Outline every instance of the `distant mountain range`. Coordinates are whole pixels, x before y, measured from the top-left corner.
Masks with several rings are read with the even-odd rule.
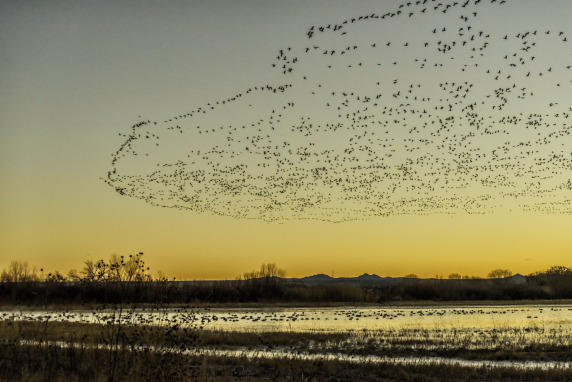
[[[375,274],[371,274],[365,273],[356,277],[343,277],[335,278],[322,273],[320,274],[298,278],[287,278],[288,283],[293,284],[299,283],[305,285],[320,285],[339,284],[362,285],[367,284],[390,283],[402,281],[406,278],[402,277],[382,277]],[[513,283],[522,283],[526,282],[526,277],[520,274],[516,274],[512,276],[505,278],[506,281]],[[460,279],[439,279],[443,281],[454,282],[465,281]],[[434,278],[427,279],[408,279],[415,281],[422,281],[437,280]]]
[[[297,284],[306,286],[317,285],[347,284],[357,286],[369,285],[373,284],[394,283],[407,280],[423,282],[439,280],[445,282],[458,282],[473,281],[475,280],[455,279],[443,279],[429,278],[425,279],[417,278],[391,277],[382,277],[375,274],[371,274],[365,273],[356,277],[343,277],[335,278],[322,273],[314,275],[298,278],[285,278],[286,282],[293,285]],[[526,282],[526,277],[520,274],[516,274],[503,280],[508,282],[521,284]],[[235,282],[235,280],[180,280],[179,283],[202,283],[225,282]],[[491,279],[478,279],[484,281],[494,281]]]

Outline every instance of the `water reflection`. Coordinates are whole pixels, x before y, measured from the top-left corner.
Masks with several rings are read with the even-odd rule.
[[[382,357],[369,355],[367,356],[336,354],[331,353],[325,354],[291,353],[293,352],[280,350],[270,351],[226,350],[206,350],[201,352],[202,354],[209,355],[256,358],[279,358],[310,360],[318,360],[322,361],[333,360],[356,363],[391,363],[415,365],[425,365],[436,364],[455,365],[467,367],[508,368],[526,369],[524,370],[537,369],[547,370],[560,368],[565,369],[572,367],[572,362],[534,361],[505,361],[467,360],[451,358],[435,357]]]
[[[512,368],[528,370],[537,369],[545,370],[556,369],[567,369],[572,367],[572,362],[542,361],[509,361],[467,360],[454,358],[434,357],[393,357],[369,355],[364,356],[358,355],[350,355],[338,353],[331,353],[313,354],[299,351],[293,352],[286,349],[262,350],[250,350],[246,349],[230,350],[208,349],[180,351],[180,349],[164,347],[157,349],[151,347],[133,346],[130,351],[145,351],[172,352],[193,355],[218,356],[246,358],[290,359],[316,361],[338,361],[356,363],[375,363],[380,364],[387,363],[413,365],[455,365],[464,367],[483,368]],[[42,344],[67,348],[76,345],[60,341],[20,341],[20,345],[38,345]],[[97,348],[104,349],[109,349],[111,345],[98,345]]]
[[[287,348],[275,348],[271,350],[266,347],[243,348],[239,338],[236,346],[202,346],[199,350],[205,354],[256,357],[279,357],[309,359],[332,359],[354,362],[390,362],[419,364],[436,363],[456,364],[473,367],[566,368],[571,366],[570,362],[470,360],[438,357],[416,357],[417,354],[437,355],[444,351],[454,357],[466,352],[487,350],[492,356],[499,349],[514,351],[540,345],[558,349],[572,346],[572,306],[554,305],[486,306],[423,308],[385,308],[375,307],[311,308],[219,309],[201,310],[169,309],[102,310],[90,311],[36,311],[0,312],[0,320],[43,321],[60,321],[109,324],[121,322],[134,325],[169,325],[173,327],[190,327],[206,329],[205,335],[220,333],[231,336],[242,333],[269,334],[270,338],[276,333],[312,333],[320,333],[326,335],[319,341],[294,342]],[[552,360],[568,360],[561,357]]]
[[[365,308],[310,308],[290,309],[284,308],[248,309],[211,309],[207,311],[192,311],[180,309],[174,310],[138,309],[123,316],[124,320],[135,320],[140,323],[151,324],[163,324],[175,319],[186,321],[193,320],[214,330],[272,332],[281,331],[307,332],[312,331],[348,331],[428,328],[462,328],[529,327],[558,328],[572,324],[572,306],[554,305],[525,305],[521,306],[481,306],[438,308],[381,308],[377,307]],[[44,317],[53,320],[80,322],[93,322],[99,319],[105,320],[113,316],[106,317],[106,311],[72,311],[58,312],[38,311],[1,312],[1,317],[26,320]]]
[[[214,309],[201,311],[178,309],[174,310],[140,309],[120,314],[116,311],[16,312],[3,312],[1,318],[19,320],[47,320],[109,324],[120,321],[136,325],[183,325],[203,328],[212,331],[257,333],[293,332],[348,333],[344,342],[320,344],[328,349],[342,348],[357,349],[372,346],[387,349],[421,349],[425,350],[460,349],[466,350],[507,348],[512,349],[521,349],[534,344],[545,344],[557,346],[572,346],[572,306],[556,305],[523,305],[519,306],[483,306],[428,308],[382,308],[378,307],[362,308],[349,307],[339,308],[310,308],[290,309],[284,308],[246,309]],[[313,344],[308,344],[308,349],[312,349]]]

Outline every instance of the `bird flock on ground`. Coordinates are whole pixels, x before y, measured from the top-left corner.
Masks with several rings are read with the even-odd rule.
[[[366,321],[372,330],[376,327],[374,320],[398,320],[397,325],[410,325],[409,319],[418,319],[433,317],[438,320],[448,321],[453,320],[452,316],[476,316],[489,315],[494,316],[507,315],[512,316],[511,321],[519,320],[527,322],[534,319],[542,319],[543,313],[548,313],[550,323],[559,322],[572,314],[572,308],[568,307],[551,307],[550,309],[536,306],[532,307],[484,307],[435,309],[431,308],[383,309],[349,309],[345,308],[321,310],[317,309],[290,311],[286,310],[272,311],[250,311],[222,310],[215,312],[203,312],[199,314],[192,310],[178,309],[168,312],[155,312],[151,309],[138,311],[120,316],[116,314],[107,314],[103,312],[65,312],[53,313],[41,312],[24,314],[20,313],[0,313],[0,320],[18,320],[29,321],[48,320],[93,323],[98,322],[109,324],[126,321],[132,323],[152,325],[172,325],[177,324],[214,325],[216,329],[255,329],[277,328],[273,323],[303,323],[307,321],[330,321],[330,324],[324,322],[315,326],[302,325],[297,329],[330,329],[335,328],[342,329],[352,321]],[[467,320],[464,325],[471,325],[475,323],[471,320]],[[481,319],[481,323],[486,326],[486,322]],[[331,323],[331,321],[342,321],[337,323]],[[461,326],[462,321],[456,323]]]
[[[516,0],[411,0],[379,5],[387,9],[307,27],[300,42],[278,50],[267,62],[272,81],[264,81],[236,94],[207,102],[160,121],[142,120],[120,136],[125,140],[113,155],[105,182],[121,195],[136,197],[154,206],[209,213],[241,219],[259,219],[267,222],[306,219],[340,222],[398,215],[459,214],[485,214],[503,210],[572,215],[572,67],[572,36],[527,13],[527,6]]]

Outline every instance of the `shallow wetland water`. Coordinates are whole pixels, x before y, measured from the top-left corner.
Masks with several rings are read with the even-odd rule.
[[[533,346],[572,347],[572,305],[531,305],[491,306],[478,306],[389,308],[383,307],[285,308],[180,310],[136,310],[122,314],[122,321],[137,325],[184,325],[220,333],[319,333],[328,334],[345,333],[344,339],[334,338],[287,346],[241,346],[229,347],[222,344],[201,347],[201,352],[218,355],[276,358],[297,357],[307,359],[336,359],[353,362],[444,363],[465,366],[486,365],[491,367],[546,368],[571,368],[567,359],[514,360],[506,361],[498,359],[462,359],[440,355],[444,351],[489,351],[494,352],[502,349],[521,350]],[[117,311],[69,311],[65,312],[25,311],[0,313],[3,319],[34,321],[43,320],[94,323],[117,323]]]
[[[167,310],[136,310],[131,314],[124,314],[124,319],[138,323],[159,325],[167,324],[173,320],[190,320],[192,316],[195,321],[210,330],[272,332],[294,331],[299,332],[341,332],[350,331],[400,329],[475,329],[541,327],[545,329],[565,329],[572,325],[572,305],[536,305],[486,306],[478,306],[433,308],[419,307],[398,308],[362,307],[311,308],[213,309],[207,311]],[[50,311],[22,311],[0,312],[1,317],[25,320],[43,317],[53,320],[79,322],[96,322],[106,316],[105,311],[77,311],[71,310],[66,312]]]

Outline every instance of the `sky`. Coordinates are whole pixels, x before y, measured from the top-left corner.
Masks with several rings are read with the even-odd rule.
[[[506,268],[524,275],[556,265],[572,266],[572,149],[570,113],[572,109],[572,30],[568,21],[572,6],[568,0],[445,1],[221,1],[21,1],[0,2],[0,269],[13,260],[24,260],[48,272],[82,268],[84,261],[142,252],[150,269],[183,279],[230,279],[270,261],[285,269],[291,278],[321,273],[349,277],[367,273],[394,277],[414,273],[424,278],[455,273],[484,276],[492,269]]]

